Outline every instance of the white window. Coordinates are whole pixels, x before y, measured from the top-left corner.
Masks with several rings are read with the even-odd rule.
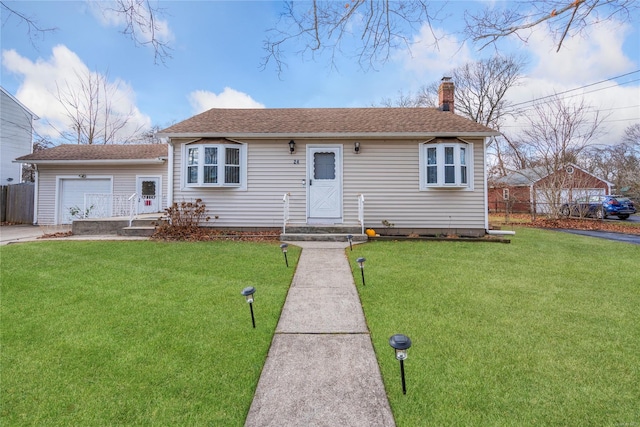
[[[420,145],[420,188],[423,190],[434,188],[453,188],[472,189],[472,182],[470,182],[471,170],[473,151],[473,145],[456,139],[437,139],[437,140]]]
[[[246,163],[245,146],[238,144],[203,144],[201,145],[187,145],[184,151],[184,159],[185,183],[187,187],[244,187],[246,179]]]

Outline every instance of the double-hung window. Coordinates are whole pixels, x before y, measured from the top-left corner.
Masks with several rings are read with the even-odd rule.
[[[472,157],[473,145],[457,139],[438,139],[420,145],[420,188],[424,190],[435,188],[454,188],[469,189],[473,187],[470,181],[470,166],[472,163]]]
[[[199,144],[195,145],[187,145],[185,149],[185,182],[187,187],[240,187],[243,185],[245,164],[243,164],[244,154],[244,146],[237,144]]]

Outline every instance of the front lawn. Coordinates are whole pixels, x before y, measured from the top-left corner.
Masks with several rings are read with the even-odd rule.
[[[354,246],[353,252],[348,252],[397,426],[605,426],[638,425],[640,421],[640,246],[556,232],[520,228],[510,244],[447,242],[375,242]],[[390,336],[397,333],[406,334],[414,341],[406,361],[407,395],[402,394],[399,365],[388,342]],[[365,256],[366,287],[361,285],[360,274],[355,258]]]
[[[244,423],[301,249],[292,246],[288,254],[291,267],[286,269],[279,246],[274,243],[221,242],[199,243],[124,242],[59,242],[55,241],[2,246],[1,251],[1,347],[0,424],[8,426],[19,425],[197,425],[240,426]],[[252,328],[249,308],[240,292],[246,286],[256,287],[255,301],[256,329]]]

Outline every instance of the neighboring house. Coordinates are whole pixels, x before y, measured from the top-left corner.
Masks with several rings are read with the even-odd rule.
[[[288,225],[337,225],[373,228],[381,234],[432,234],[453,233],[466,236],[482,236],[488,228],[488,211],[485,166],[485,139],[499,133],[453,113],[453,82],[444,80],[440,92],[440,108],[230,109],[212,109],[163,130],[158,135],[169,139],[169,203],[202,199],[215,227],[246,229],[276,229]]]
[[[62,145],[17,158],[15,162],[34,163],[36,168],[35,183],[35,222],[41,225],[69,224],[75,219],[84,217],[91,218],[119,216],[128,216],[132,213],[145,213],[160,212],[166,208],[167,171],[168,167],[167,144],[145,144],[143,145]]]
[[[11,162],[17,157],[26,155],[32,152],[33,143],[32,141],[33,121],[39,119],[38,117],[12,95],[7,92],[4,88],[0,87],[0,185],[14,184],[22,182],[22,164]]]
[[[565,167],[551,172],[545,167],[530,168],[516,171],[495,180],[489,188],[489,209],[494,212],[503,212],[507,209],[514,213],[548,213],[558,209],[562,203],[572,201],[581,196],[610,194],[611,188],[611,183],[597,177],[573,164],[569,164]]]

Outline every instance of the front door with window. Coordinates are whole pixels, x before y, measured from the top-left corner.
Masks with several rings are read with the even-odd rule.
[[[137,177],[137,186],[138,202],[137,213],[140,214],[161,212],[161,177]]]
[[[320,223],[333,224],[342,222],[342,151],[340,146],[310,146],[308,150],[308,176],[307,181],[308,223]]]

